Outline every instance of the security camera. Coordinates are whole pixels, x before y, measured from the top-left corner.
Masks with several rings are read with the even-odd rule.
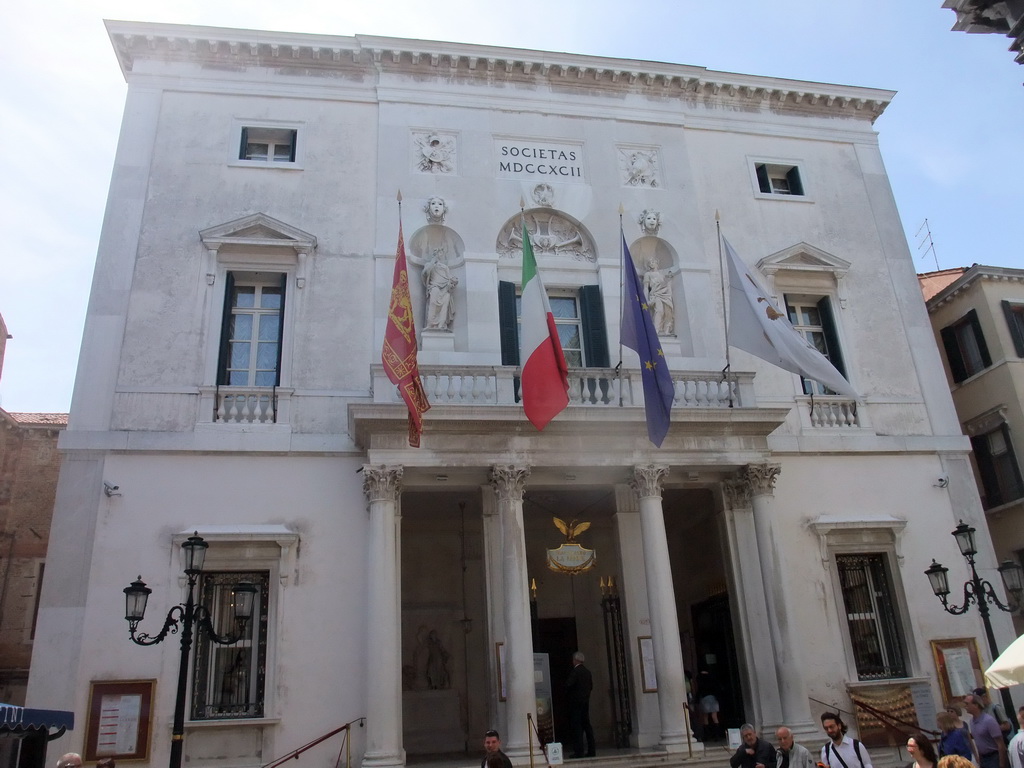
[[[123,495],[119,491],[119,485],[114,485],[108,482],[104,481],[103,484],[104,488],[104,492],[107,497],[119,496]]]
[[[949,479],[947,475],[942,475],[937,480],[933,487],[946,488],[949,483]]]

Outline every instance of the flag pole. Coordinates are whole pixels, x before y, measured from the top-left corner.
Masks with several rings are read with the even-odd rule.
[[[619,343],[619,353],[618,360],[615,370],[617,379],[619,394],[619,407],[623,407],[622,374],[622,369],[623,345],[622,340],[621,325],[624,308],[624,258],[623,245],[624,241],[623,218],[624,208],[621,202],[618,209],[620,229],[619,247],[620,253],[619,263],[620,271],[620,305],[619,320],[620,324]]]
[[[715,214],[716,229],[721,271],[721,291],[723,311],[723,325],[724,331],[726,364],[722,371],[722,380],[726,383],[729,394],[729,407],[734,408],[733,388],[732,383],[729,379],[731,372],[731,364],[728,325],[728,317],[726,303],[726,291],[725,287],[726,275],[726,266],[724,262],[720,224],[720,215],[717,208]]]

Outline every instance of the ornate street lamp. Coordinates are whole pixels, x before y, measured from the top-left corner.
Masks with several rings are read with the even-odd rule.
[[[234,585],[232,598],[236,627],[235,635],[221,636],[214,630],[209,609],[195,602],[195,588],[202,569],[206,551],[209,545],[196,532],[181,545],[185,555],[185,573],[188,580],[188,591],[185,603],[176,605],[169,610],[161,631],[154,636],[137,632],[138,625],[143,619],[151,589],[139,578],[123,591],[126,597],[125,617],[129,624],[130,639],[138,645],[149,646],[162,642],[169,633],[176,634],[181,625],[180,656],[170,755],[169,768],[180,768],[182,760],[185,706],[189,656],[192,645],[194,625],[197,632],[204,632],[216,644],[231,644],[243,638],[247,622],[251,619],[257,589],[253,584],[245,582]]]
[[[950,605],[947,598],[950,593],[948,578],[948,569],[934,560],[925,572],[934,593],[940,600],[945,610],[952,615],[965,614],[972,603],[976,603],[983,622],[991,656],[993,661],[999,654],[989,615],[989,602],[1007,613],[1016,609],[1010,605],[1004,605],[999,599],[991,583],[980,578],[975,565],[977,550],[975,535],[976,529],[960,521],[953,533],[961,553],[971,568],[971,577],[963,586],[963,602],[961,606]],[[1018,608],[1023,604],[1022,568],[1008,559],[998,568],[1005,590],[1010,597],[1008,601]],[[1008,716],[1015,711],[1008,690],[1004,687],[1001,692],[1004,709]]]

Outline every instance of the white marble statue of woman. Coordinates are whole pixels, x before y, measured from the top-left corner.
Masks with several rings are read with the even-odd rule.
[[[422,278],[427,294],[427,308],[426,329],[437,330],[450,330],[455,315],[454,298],[454,291],[458,283],[458,278],[452,275],[447,262],[447,255],[445,247],[434,250],[422,270]]]
[[[647,269],[644,274],[643,279],[644,287],[652,313],[652,320],[658,335],[671,335],[674,331],[674,305],[672,285],[672,278],[681,270],[677,267],[672,267],[668,269],[659,269],[656,260],[652,257],[646,261]]]

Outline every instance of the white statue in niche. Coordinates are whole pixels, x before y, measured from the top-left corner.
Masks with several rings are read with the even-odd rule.
[[[661,213],[652,209],[644,209],[638,219],[638,223],[644,235],[651,236],[656,236],[660,230],[661,222]]]
[[[455,141],[454,137],[433,133],[416,136],[414,140],[419,151],[417,166],[420,172],[446,174],[454,172]]]
[[[454,293],[459,281],[457,277],[453,276],[447,262],[447,249],[437,249],[431,254],[422,271],[422,278],[427,294],[427,308],[426,329],[450,331],[455,316]]]
[[[674,304],[672,284],[672,278],[681,271],[679,267],[672,267],[665,269],[660,269],[655,257],[649,257],[646,262],[646,270],[643,277],[644,288],[652,314],[652,320],[658,335],[672,335],[674,331]]]

